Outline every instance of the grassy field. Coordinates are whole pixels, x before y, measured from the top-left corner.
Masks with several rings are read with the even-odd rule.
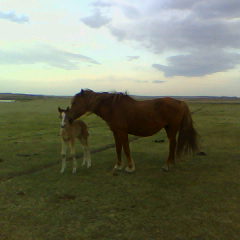
[[[151,137],[138,139],[131,143],[132,156],[135,160],[137,170],[133,175],[122,172],[115,176],[110,173],[115,161],[115,150],[112,146],[113,140],[112,134],[104,122],[94,115],[84,117],[84,121],[88,124],[90,132],[90,141],[92,152],[92,169],[87,169],[80,166],[76,175],[71,175],[72,164],[68,161],[67,170],[62,176],[60,172],[60,155],[59,122],[57,110],[57,106],[66,107],[69,103],[70,99],[46,98],[29,101],[18,101],[14,103],[0,103],[0,240],[7,240],[96,240],[234,240],[238,240],[240,235],[240,206],[239,202],[240,194],[240,102],[218,102],[197,101],[189,103],[191,110],[196,111],[193,115],[196,127],[201,137],[201,151],[205,152],[207,156],[193,156],[180,163],[168,173],[162,172],[161,168],[167,156],[168,144],[164,130]],[[155,140],[165,140],[161,143],[156,143]],[[81,157],[81,148],[79,144],[78,151]]]

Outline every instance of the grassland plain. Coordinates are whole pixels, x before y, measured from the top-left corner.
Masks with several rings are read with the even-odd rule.
[[[132,156],[135,160],[137,169],[136,173],[130,175],[120,171],[117,176],[112,175],[111,170],[115,160],[115,148],[109,148],[92,154],[92,169],[87,169],[80,166],[76,175],[71,175],[71,162],[68,162],[66,174],[60,175],[60,155],[59,122],[57,110],[58,106],[66,107],[69,103],[69,99],[53,98],[28,101],[18,101],[14,103],[0,103],[0,240],[56,240],[60,239],[79,240],[99,239],[106,240],[239,240],[240,232],[240,206],[239,202],[240,194],[240,140],[240,102],[209,102],[203,101],[188,102],[192,111],[196,111],[193,115],[196,127],[201,137],[201,149],[208,155],[188,157],[168,173],[162,172],[161,167],[167,157],[168,145],[164,131],[147,138],[140,138],[131,143]],[[90,144],[93,151],[113,143],[112,134],[104,122],[93,114],[83,119],[89,125],[90,135]],[[164,142],[155,142],[155,140],[164,140]],[[81,149],[79,144],[79,154]]]

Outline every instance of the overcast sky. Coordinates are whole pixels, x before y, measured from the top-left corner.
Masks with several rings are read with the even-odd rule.
[[[40,94],[71,95],[79,92],[81,88],[88,88],[98,91],[127,91],[131,94],[144,95],[189,95],[240,96],[240,0],[161,0],[71,0],[2,0],[0,6],[0,92],[13,92]]]

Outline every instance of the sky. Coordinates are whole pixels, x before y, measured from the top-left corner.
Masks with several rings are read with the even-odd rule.
[[[0,92],[23,93],[55,95],[73,95],[77,93],[83,88],[87,88],[97,91],[126,91],[130,94],[137,95],[160,96],[240,96],[240,0],[234,0],[100,0],[0,0]]]

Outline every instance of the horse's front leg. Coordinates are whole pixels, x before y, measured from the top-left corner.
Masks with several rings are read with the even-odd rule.
[[[122,170],[123,166],[122,161],[122,155],[121,157],[122,149],[122,142],[120,136],[117,132],[113,132],[115,141],[115,145],[116,149],[117,159],[116,163],[114,167],[114,171],[115,169],[118,170]]]
[[[125,155],[126,155],[127,161],[128,166],[125,169],[126,172],[131,173],[135,171],[135,163],[133,159],[131,158],[130,149],[129,145],[128,134],[123,134],[122,137],[122,142]]]
[[[75,141],[73,140],[71,140],[69,144],[70,146],[70,151],[71,157],[73,161],[73,168],[72,173],[75,174],[77,169],[77,163],[76,156],[75,145]]]
[[[64,173],[66,166],[66,161],[67,147],[66,143],[62,138],[62,145],[61,152],[62,160],[62,164],[60,172],[63,173]]]

